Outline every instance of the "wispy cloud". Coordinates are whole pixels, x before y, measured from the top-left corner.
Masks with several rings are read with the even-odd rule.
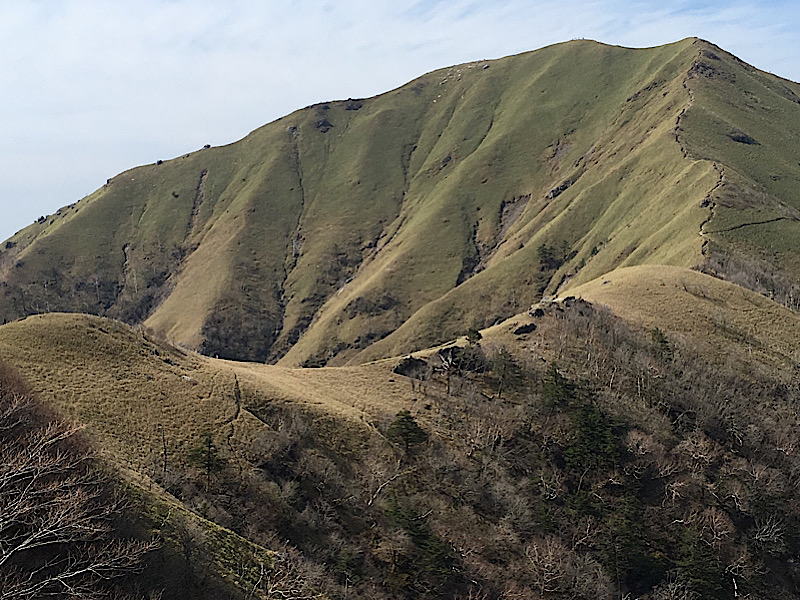
[[[470,60],[503,56],[582,36],[622,45],[651,46],[698,34],[760,67],[799,80],[800,68],[795,58],[800,52],[800,12],[794,2],[602,0],[475,0],[422,1],[224,0],[66,0],[62,2],[0,0],[0,75],[5,93],[0,96],[0,162],[6,171],[0,181],[1,239],[37,217],[90,192],[110,176],[133,165],[179,154],[205,144],[232,142],[257,126],[318,100],[378,94],[432,69]]]

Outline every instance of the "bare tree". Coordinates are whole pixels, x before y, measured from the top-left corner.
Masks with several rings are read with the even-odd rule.
[[[573,567],[571,552],[560,539],[550,535],[545,540],[537,539],[531,542],[525,549],[525,554],[529,562],[529,571],[535,588],[542,596],[566,591],[571,580]]]
[[[92,464],[91,458],[78,441],[78,429],[50,417],[26,394],[20,393],[20,382],[8,377],[8,368],[0,363],[0,600],[24,600],[36,598],[94,598],[111,591],[107,581],[138,568],[144,554],[153,548],[155,544],[116,540],[113,534],[113,521],[120,507],[111,497],[107,483]]]

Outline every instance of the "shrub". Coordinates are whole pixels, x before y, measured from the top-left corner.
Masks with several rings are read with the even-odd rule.
[[[401,410],[397,414],[393,422],[387,430],[386,437],[394,443],[402,445],[405,451],[409,451],[412,447],[425,442],[428,438],[428,434],[419,426],[414,418],[408,410]]]

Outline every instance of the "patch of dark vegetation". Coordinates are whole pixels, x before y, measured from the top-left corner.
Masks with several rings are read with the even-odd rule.
[[[760,145],[759,142],[749,135],[738,129],[733,129],[726,135],[733,141],[739,143],[750,145]]]
[[[291,348],[300,338],[310,325],[313,319],[311,315],[306,314],[298,318],[297,322],[279,337],[271,348],[268,362],[274,362],[286,354]]]
[[[301,368],[321,368],[326,366],[327,362],[327,358],[319,356],[316,356],[308,358],[301,363]]]
[[[314,125],[316,129],[322,133],[327,133],[332,127],[333,129],[333,125],[327,118],[322,118],[317,120]]]
[[[471,277],[474,273],[480,262],[479,257],[473,252],[462,258],[462,267],[456,279],[455,286],[459,286]]]
[[[410,503],[391,497],[387,514],[393,523],[408,536],[413,546],[413,551],[403,558],[395,567],[409,579],[408,592],[427,596],[432,592],[446,593],[449,598],[468,590],[467,581],[462,573],[450,544],[431,531],[426,522],[426,515]]]
[[[541,272],[551,272],[555,271],[559,268],[566,262],[574,257],[578,253],[569,250],[568,244],[566,241],[557,246],[550,246],[544,243],[537,248],[537,253]]]
[[[767,260],[754,257],[748,257],[736,252],[726,252],[716,244],[708,244],[706,248],[706,255],[702,263],[695,268],[699,271],[738,285],[767,297],[776,302],[796,312],[800,312],[800,282]]]
[[[262,306],[244,299],[230,299],[218,303],[202,327],[203,342],[200,347],[200,352],[206,355],[223,359],[253,362],[265,362],[269,356],[270,350],[276,338],[276,329],[280,322],[280,316],[265,312]]]
[[[437,362],[439,370],[453,370],[455,373],[460,374],[471,372],[476,373],[482,373],[488,370],[489,364],[483,351],[479,345],[464,346],[453,346],[439,350],[436,354]]]
[[[528,334],[534,332],[538,326],[534,323],[529,323],[527,324],[521,325],[517,327],[513,330],[514,335],[518,335],[519,336]]]
[[[331,349],[330,354],[331,358],[341,351],[349,348],[362,349],[369,347],[373,343],[385,338],[395,330],[392,328],[381,327],[377,329],[372,329],[357,337],[353,340],[351,344],[345,344],[337,348]]]
[[[4,287],[3,296],[5,313],[4,317],[8,320],[25,316],[53,312],[79,312],[103,316],[117,317],[118,313],[118,303],[122,301],[121,296],[124,289],[122,283],[109,275],[105,277],[99,273],[87,278],[76,278],[56,264],[39,274],[37,280],[33,281],[24,278],[25,274],[11,276]],[[26,265],[23,261],[18,261],[16,268],[21,269]],[[145,288],[144,281],[141,288]]]
[[[470,243],[465,247],[462,259],[462,266],[456,279],[455,286],[457,287],[485,268],[484,260],[488,250],[477,240],[478,223],[474,223],[470,238]]]
[[[395,373],[407,377],[420,380],[427,380],[430,376],[432,372],[432,368],[427,361],[409,356],[402,359],[391,371]]]
[[[334,243],[331,249],[320,257],[317,265],[319,274],[309,294],[303,298],[300,304],[300,313],[294,326],[282,334],[270,356],[270,361],[275,361],[281,358],[291,347],[287,340],[289,335],[301,335],[311,322],[317,312],[332,294],[343,288],[353,277],[364,256],[359,245],[353,244],[341,245]],[[379,298],[367,298],[364,302],[374,310],[385,301]],[[334,355],[329,356],[324,351],[326,361]],[[401,316],[397,313],[396,320],[400,320]],[[400,308],[399,303],[393,308]]]
[[[348,319],[352,319],[358,315],[376,316],[393,309],[399,305],[399,301],[388,293],[384,293],[375,297],[361,296],[352,301],[345,307],[344,312]]]
[[[117,297],[112,307],[106,312],[107,316],[119,319],[128,323],[138,324],[144,322],[169,293],[171,289],[168,283],[169,273],[165,268],[159,269],[154,266],[143,273],[132,275],[131,279]]]

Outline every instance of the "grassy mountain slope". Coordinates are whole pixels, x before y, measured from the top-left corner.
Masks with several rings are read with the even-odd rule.
[[[153,340],[119,322],[85,315],[54,314],[33,317],[3,326],[0,354],[12,364],[17,365],[43,398],[58,407],[64,414],[81,422],[93,424],[97,443],[112,457],[125,457],[123,466],[154,477],[163,466],[163,438],[170,439],[167,454],[183,461],[189,449],[198,445],[206,431],[219,431],[229,435],[252,435],[250,429],[264,426],[248,412],[248,404],[296,404],[300,409],[340,417],[357,431],[368,418],[382,418],[410,405],[412,394],[407,384],[386,382],[385,367],[372,367],[304,370],[218,360],[179,350]],[[379,394],[382,399],[378,406],[368,400]]]
[[[699,228],[704,214],[680,198],[702,197],[714,179],[707,165],[684,162],[678,146],[670,141],[679,111],[688,98],[680,85],[681,69],[691,63],[694,50],[689,42],[652,51],[630,52],[589,43],[550,48],[551,60],[538,72],[508,79],[525,83],[520,89],[510,86],[494,111],[494,125],[481,144],[464,163],[462,178],[457,171],[425,198],[428,204],[441,187],[455,205],[445,204],[445,214],[422,215],[430,229],[423,244],[414,244],[420,257],[401,263],[425,272],[440,253],[430,242],[450,233],[458,214],[462,225],[473,229],[472,259],[478,274],[423,305],[397,332],[372,345],[354,360],[394,354],[449,338],[468,324],[483,326],[500,316],[509,316],[534,301],[553,278],[558,280],[581,267],[595,276],[624,262],[631,251],[650,236],[672,237],[676,245],[669,250],[651,246],[639,252],[638,260],[675,260],[684,265],[698,259],[700,247],[691,227]],[[369,293],[358,286],[358,279],[323,308],[316,329],[308,333],[286,357],[287,363],[302,356],[318,335],[347,335],[349,323],[340,324],[342,308]],[[404,285],[408,278],[388,252],[364,269],[364,275],[384,279],[383,288]],[[556,274],[540,271],[539,246],[552,246],[560,261],[568,255],[573,260]],[[502,176],[520,174],[506,193],[498,195],[486,165],[502,166]],[[626,100],[652,83],[655,76],[664,86],[644,91],[648,106],[635,108]],[[548,59],[547,51],[505,60],[512,69],[515,62],[530,67],[531,58]],[[632,173],[649,173],[631,187]],[[676,189],[675,182],[665,183],[677,173],[683,184]],[[502,205],[485,206],[491,198],[504,200]],[[400,233],[395,244],[411,244]],[[603,250],[587,262],[594,248]],[[669,203],[663,199],[669,189]]]
[[[18,233],[0,251],[0,311],[6,320],[33,313],[64,310],[101,314],[148,326],[173,341],[218,357],[297,364],[354,363],[427,346],[517,313],[547,293],[585,283],[622,265],[663,264],[691,267],[708,261],[706,270],[725,276],[718,257],[759,257],[790,278],[795,271],[791,252],[772,246],[796,225],[790,196],[796,169],[789,160],[793,148],[778,142],[782,125],[800,117],[800,106],[792,101],[797,86],[757,71],[701,40],[689,39],[669,46],[633,50],[579,40],[500,60],[466,64],[431,73],[376,98],[319,104],[293,113],[228,146],[207,149],[122,173],[95,193]],[[780,173],[760,174],[766,165],[782,165]],[[747,145],[735,130],[762,142]],[[730,87],[731,78],[747,84],[742,90]],[[754,218],[771,223],[751,227]]]
[[[707,45],[689,73],[686,83],[693,96],[693,102],[682,118],[680,136],[690,156],[714,161],[720,176],[720,183],[709,197],[710,219],[702,226],[705,240],[703,269],[708,272],[755,289],[797,309],[795,286],[800,270],[796,251],[800,229],[800,208],[796,192],[800,177],[800,138],[797,133],[800,123],[800,86],[751,67],[712,45]]]
[[[800,591],[800,538],[797,313],[777,304],[800,307],[796,190],[800,86],[751,68],[707,42],[691,39],[658,48],[630,50],[580,40],[509,58],[437,70],[381,97],[313,105],[255,131],[240,142],[129,170],[87,198],[21,231],[0,249],[0,313],[6,319],[46,312],[0,326],[0,356],[22,372],[42,399],[87,428],[87,436],[127,487],[138,528],[164,540],[164,551],[147,570],[149,589],[164,588],[162,558],[178,573],[164,597],[431,598],[732,598],[792,598]],[[448,339],[487,325],[480,343]]]
[[[87,436],[127,486],[139,527],[165,541],[163,556],[181,573],[164,597],[431,598],[730,598],[792,598],[800,591],[800,515],[796,500],[800,463],[797,313],[781,305],[800,308],[796,190],[800,86],[753,69],[705,41],[693,40],[637,51],[580,40],[509,58],[437,70],[381,97],[313,105],[255,131],[240,142],[129,170],[86,198],[20,232],[0,249],[0,312],[5,320],[45,312],[0,326],[0,357],[22,372],[42,399],[87,428]],[[481,343],[459,338],[470,327],[484,328]],[[153,563],[149,588],[162,587]]]

